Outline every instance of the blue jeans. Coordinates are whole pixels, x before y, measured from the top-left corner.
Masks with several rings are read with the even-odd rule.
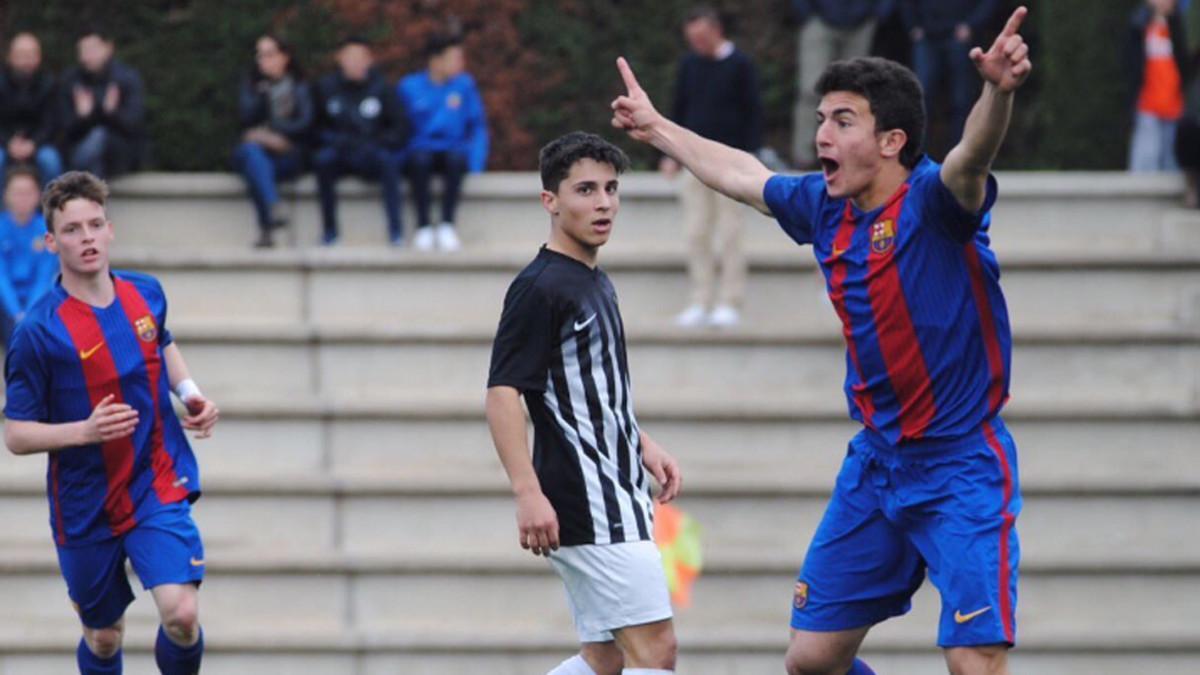
[[[468,170],[468,160],[464,154],[450,151],[434,152],[409,150],[405,166],[410,183],[418,215],[418,226],[431,225],[431,183],[434,172],[442,174],[443,186],[441,205],[442,222],[453,223],[463,180]]]
[[[943,79],[948,83],[951,108],[950,129],[950,144],[956,144],[961,138],[966,119],[975,99],[977,78],[973,64],[969,57],[969,46],[951,37],[934,39],[926,38],[913,44],[913,67],[924,91],[927,120],[926,129],[928,133],[928,121],[934,114],[936,101]]]
[[[1147,113],[1137,112],[1131,141],[1129,157],[1129,170],[1133,172],[1180,171],[1174,150],[1178,122],[1174,120],[1167,120]]]
[[[56,148],[50,145],[42,145],[36,149],[33,160],[38,173],[40,182],[44,185],[63,173],[62,161]],[[7,170],[8,159],[6,149],[0,147],[0,176]]]
[[[343,175],[352,174],[371,180],[376,179],[380,182],[389,237],[393,241],[401,240],[403,232],[401,213],[401,192],[399,163],[391,151],[383,148],[364,146],[345,148],[327,146],[319,149],[313,157],[314,170],[317,179],[322,218],[324,242],[332,242],[338,236],[336,183]]]
[[[98,177],[105,178],[130,170],[137,164],[134,154],[134,145],[119,134],[103,126],[95,126],[85,136],[72,146],[69,152],[69,165],[71,169],[91,172]]]
[[[273,154],[260,145],[246,142],[239,145],[234,154],[234,166],[246,182],[247,189],[254,204],[259,226],[264,232],[270,230],[272,209],[279,200],[276,180],[294,178],[303,171],[303,156],[299,150],[293,150],[281,155]]]

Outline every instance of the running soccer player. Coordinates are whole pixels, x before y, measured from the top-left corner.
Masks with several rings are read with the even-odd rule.
[[[516,500],[520,546],[548,559],[564,582],[582,650],[549,672],[553,675],[662,675],[674,672],[676,647],[668,589],[660,554],[653,540],[653,507],[647,474],[653,474],[661,487],[660,502],[671,501],[681,489],[681,475],[676,461],[640,428],[634,415],[623,325],[613,284],[597,265],[598,251],[610,238],[619,207],[618,177],[629,165],[625,153],[597,136],[576,131],[550,142],[540,151],[541,201],[551,220],[550,240],[509,286],[493,347],[486,403],[487,417],[496,448],[509,477]],[[522,395],[535,428],[531,462]]]
[[[1007,673],[1007,649],[1014,644],[1018,541],[1014,526],[1020,507],[1015,445],[998,415],[1008,395],[1011,338],[997,261],[989,246],[988,229],[997,186],[989,171],[1008,127],[1015,93],[1033,68],[1018,29],[1027,12],[1018,8],[990,48],[969,53],[985,85],[968,119],[962,140],[940,165],[921,155],[924,115],[920,85],[910,71],[887,60],[868,58],[833,63],[819,79],[816,148],[824,172],[800,177],[773,175],[752,156],[702,138],[661,117],[623,59],[617,63],[629,92],[613,101],[613,124],[679,161],[710,187],[775,217],[797,244],[812,244],[848,344],[846,390],[851,416],[865,427],[851,442],[829,505],[813,539],[795,587],[787,668],[790,674],[871,672],[854,655],[872,625],[910,610],[910,599],[927,572],[943,598],[938,640],[952,674]]]
[[[197,465],[183,428],[197,431],[197,438],[209,437],[218,418],[217,406],[201,394],[166,326],[167,302],[160,283],[148,275],[110,270],[109,251],[115,232],[105,213],[107,184],[87,172],[68,172],[47,185],[41,202],[47,225],[46,246],[59,255],[61,275],[54,287],[30,309],[14,334],[7,358],[6,445],[16,455],[48,453],[47,487],[51,528],[63,577],[83,625],[76,661],[83,675],[122,673],[123,614],[134,597],[124,567],[128,558],[144,587],[152,592],[161,620],[154,652],[163,675],[190,675],[199,672],[203,648],[196,593],[204,574],[204,549],[189,506],[201,494]],[[169,399],[172,389],[190,411],[180,425]]]

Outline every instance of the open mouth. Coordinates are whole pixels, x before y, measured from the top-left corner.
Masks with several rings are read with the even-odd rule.
[[[611,219],[599,219],[592,222],[593,227],[597,229],[607,230],[611,227],[612,223]]]
[[[93,259],[99,255],[98,249],[94,248],[87,248],[82,251],[81,257],[85,259]]]
[[[837,161],[830,158],[823,157],[819,159],[822,171],[827,181],[831,179],[838,172],[840,165]]]

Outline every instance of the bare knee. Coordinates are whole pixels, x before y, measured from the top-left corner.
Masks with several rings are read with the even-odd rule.
[[[845,644],[836,641],[822,639],[810,633],[806,634],[796,633],[790,642],[785,658],[785,667],[788,675],[843,675],[853,666],[857,643]]]
[[[619,675],[624,667],[624,661],[622,651],[612,642],[605,642],[601,643],[583,643],[580,654],[597,675]]]
[[[120,620],[110,627],[97,629],[84,627],[83,632],[84,639],[88,647],[93,654],[102,659],[108,659],[112,657],[121,649],[123,639],[124,621]]]
[[[198,611],[198,602],[196,594],[192,593],[181,593],[160,605],[160,616],[164,630],[172,641],[181,645],[192,645],[198,637],[199,626]]]
[[[676,668],[677,641],[673,628],[673,623],[669,620],[625,629],[617,634],[617,643],[624,654],[625,663],[627,668],[642,668],[672,670]]]
[[[962,647],[947,649],[945,654],[948,667],[951,675],[1008,675],[1007,663],[1008,649],[1006,645],[984,645],[986,646]]]

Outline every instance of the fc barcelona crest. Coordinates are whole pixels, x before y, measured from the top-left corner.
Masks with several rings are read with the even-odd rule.
[[[136,320],[135,325],[135,329],[140,339],[146,342],[153,342],[158,336],[156,324],[152,315],[147,315]]]
[[[803,582],[797,582],[795,586],[793,607],[797,610],[802,610],[806,607],[808,600],[808,594],[809,588],[807,583]]]
[[[873,224],[871,228],[871,248],[874,253],[881,254],[887,253],[893,246],[895,239],[895,221],[888,219]]]

